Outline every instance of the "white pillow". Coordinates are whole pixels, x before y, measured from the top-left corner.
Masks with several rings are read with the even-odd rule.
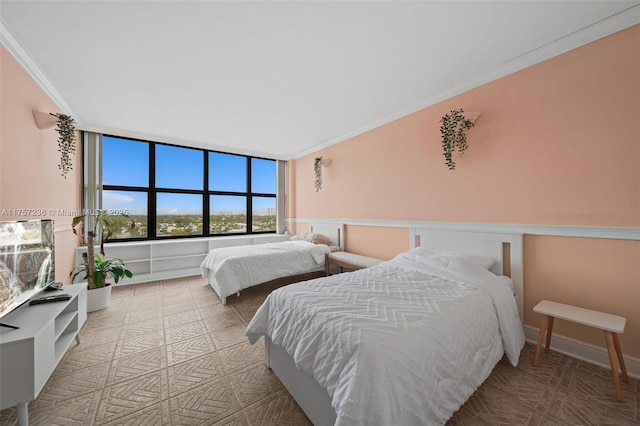
[[[463,254],[459,254],[452,250],[417,247],[409,251],[418,256],[436,257],[445,258],[450,257],[464,259],[484,269],[488,270],[495,264],[496,260],[487,256]]]
[[[496,260],[492,258],[487,256],[473,255],[459,254],[461,255],[456,255],[456,257],[467,260],[472,263],[484,269],[489,270],[496,262]]]

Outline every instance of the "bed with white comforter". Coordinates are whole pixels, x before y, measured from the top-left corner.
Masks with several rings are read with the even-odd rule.
[[[208,281],[223,302],[229,296],[249,287],[279,278],[323,270],[324,266],[325,254],[331,253],[329,247],[323,244],[316,244],[305,241],[284,241],[284,242],[217,248],[209,252],[201,265],[202,277]]]
[[[523,330],[509,278],[498,276],[463,259],[422,256],[418,248],[379,265],[354,272],[294,284],[272,292],[248,325],[247,335],[252,344],[264,335],[287,352],[298,369],[308,374],[327,392],[339,426],[362,425],[443,425],[488,376],[504,353],[515,367],[524,343]]]

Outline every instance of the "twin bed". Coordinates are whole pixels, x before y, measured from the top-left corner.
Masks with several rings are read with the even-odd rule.
[[[410,250],[376,266],[354,272],[305,281],[280,288],[271,293],[248,325],[247,335],[251,343],[265,336],[265,362],[279,378],[312,422],[317,425],[443,425],[482,383],[505,354],[514,367],[524,344],[522,320],[522,235],[508,234],[412,229],[410,233]],[[510,279],[502,274],[509,271]]]
[[[343,225],[317,223],[311,225],[309,234],[321,235],[328,238],[327,244],[317,244],[303,240],[293,241],[285,237],[286,241],[262,244],[217,248],[209,252],[201,265],[202,277],[206,279],[224,304],[226,304],[226,298],[234,294],[240,295],[241,290],[276,279],[324,271],[325,257],[332,249],[342,250]]]
[[[524,341],[521,313],[522,289],[522,235],[412,230],[412,249],[376,266],[354,272],[317,279],[283,287],[271,293],[249,324],[246,334],[252,343],[265,335],[266,361],[315,425],[443,425],[489,375],[504,354],[516,366]],[[512,280],[502,276],[506,251],[509,255]]]

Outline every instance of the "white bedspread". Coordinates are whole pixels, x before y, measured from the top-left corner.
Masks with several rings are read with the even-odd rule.
[[[324,264],[325,254],[331,253],[329,247],[321,244],[315,244],[305,241],[287,241],[274,243],[218,248],[211,251],[201,263],[202,277],[209,280],[209,274],[212,273],[219,287],[219,298],[225,298],[246,288],[278,278],[315,271]]]
[[[261,335],[268,335],[274,343],[283,347],[290,355],[299,369],[311,375],[328,393],[337,416],[336,425],[443,425],[488,376],[505,352],[514,366],[525,341],[513,294],[501,277],[459,260],[446,262],[421,259],[410,253],[403,253],[391,261],[360,271],[295,284],[273,291],[248,325],[247,335],[253,344]]]

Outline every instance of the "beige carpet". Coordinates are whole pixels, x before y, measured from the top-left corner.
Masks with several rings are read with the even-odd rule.
[[[250,346],[245,336],[246,325],[259,305],[276,285],[266,285],[245,291],[239,298],[232,297],[224,307],[204,280],[194,277],[114,288],[110,308],[90,314],[81,334],[81,345],[71,347],[38,398],[29,405],[30,425],[256,425],[308,425],[309,421],[275,376],[263,365],[263,345]],[[502,361],[489,378],[450,421],[453,425],[640,425],[640,384],[634,379],[623,385],[624,403],[615,401],[610,372],[554,352],[543,356],[538,367],[531,367],[533,347],[527,344],[517,369]],[[15,410],[11,408],[0,412],[0,425],[16,425]]]

